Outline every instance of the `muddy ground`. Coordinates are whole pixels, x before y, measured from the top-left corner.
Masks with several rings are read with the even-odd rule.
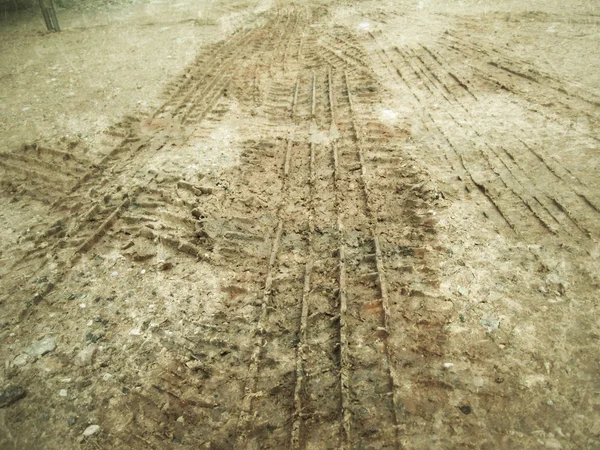
[[[416,449],[600,449],[599,311],[600,163],[600,8],[594,2],[368,1],[150,1],[127,4],[92,2],[85,8],[57,9],[62,33],[47,33],[38,11],[10,12],[0,22],[0,427],[1,449],[127,448]]]

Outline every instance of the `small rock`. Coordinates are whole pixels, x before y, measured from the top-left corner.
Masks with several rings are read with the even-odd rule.
[[[103,338],[105,334],[104,330],[96,330],[96,331],[88,333],[87,333],[85,337],[86,341],[91,341],[89,342],[95,343],[102,339],[104,339]]]
[[[136,244],[132,241],[129,241],[121,247],[122,250],[126,250],[134,246]]]
[[[74,425],[76,423],[77,419],[77,417],[75,416],[70,416],[67,421],[67,424],[70,426]]]
[[[25,352],[29,355],[33,357],[40,357],[52,351],[56,348],[55,339],[52,337],[46,337],[41,340],[33,344],[26,349],[25,348]]]
[[[551,274],[546,277],[546,284],[554,289],[563,297],[566,293],[569,285],[566,281],[562,279],[556,274]]]
[[[59,396],[63,397],[67,397],[68,396],[68,392],[67,389],[61,389],[59,392]]]
[[[160,261],[158,264],[158,269],[161,271],[166,271],[172,268],[173,266],[174,265],[170,262],[164,261]]]
[[[85,437],[89,437],[99,432],[101,428],[100,427],[99,425],[89,425],[91,426],[87,427],[83,433],[84,438]]]
[[[87,366],[92,364],[95,355],[98,350],[98,345],[90,345],[82,350],[76,355],[75,360],[76,364],[82,367]]]
[[[11,405],[15,403],[26,396],[26,392],[22,386],[16,385],[10,385],[0,391],[0,409]]]
[[[13,364],[18,367],[23,366],[27,363],[28,358],[27,354],[20,354],[13,360]]]
[[[488,318],[480,319],[480,323],[484,326],[490,330],[498,329],[500,324],[500,321],[495,319]]]
[[[544,443],[546,448],[555,449],[559,450],[563,448],[563,447],[559,441],[552,437],[548,439]]]
[[[459,407],[460,411],[464,414],[467,415],[471,414],[472,410],[472,408],[468,405],[463,405]]]
[[[475,376],[474,378],[473,376],[473,384],[477,387],[479,388],[484,386],[485,382],[484,378],[479,376]]]
[[[467,288],[463,286],[458,286],[457,290],[459,294],[463,296],[467,296],[468,292]]]

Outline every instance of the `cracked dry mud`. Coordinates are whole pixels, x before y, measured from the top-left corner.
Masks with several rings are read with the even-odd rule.
[[[22,386],[28,394],[0,411],[1,448],[248,448],[297,449],[600,448],[597,309],[600,201],[598,166],[600,88],[594,79],[544,68],[533,52],[502,44],[486,30],[524,23],[567,24],[598,32],[599,16],[522,12],[463,15],[456,11],[416,14],[409,3],[281,2],[250,8],[243,24],[219,42],[198,48],[197,58],[166,86],[161,107],[116,121],[93,152],[78,140],[48,143],[42,139],[1,151],[0,170],[3,238],[0,256],[2,384]],[[55,346],[42,355],[26,350],[50,335]]]

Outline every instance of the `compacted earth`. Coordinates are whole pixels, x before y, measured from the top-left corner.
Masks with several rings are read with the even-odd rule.
[[[0,19],[0,448],[5,449],[539,449],[600,449],[600,150],[600,4],[588,1],[499,1],[202,0],[111,2],[89,0],[56,7],[61,33],[47,32],[39,10],[14,11],[9,1]]]

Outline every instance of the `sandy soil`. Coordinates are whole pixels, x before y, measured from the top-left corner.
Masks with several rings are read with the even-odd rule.
[[[600,124],[600,9],[591,2],[444,1],[276,2],[190,0],[59,10],[62,33],[43,33],[41,16],[25,12],[5,19],[0,30],[0,309],[0,449],[66,448],[479,449],[600,449],[598,318],[600,210]]]

